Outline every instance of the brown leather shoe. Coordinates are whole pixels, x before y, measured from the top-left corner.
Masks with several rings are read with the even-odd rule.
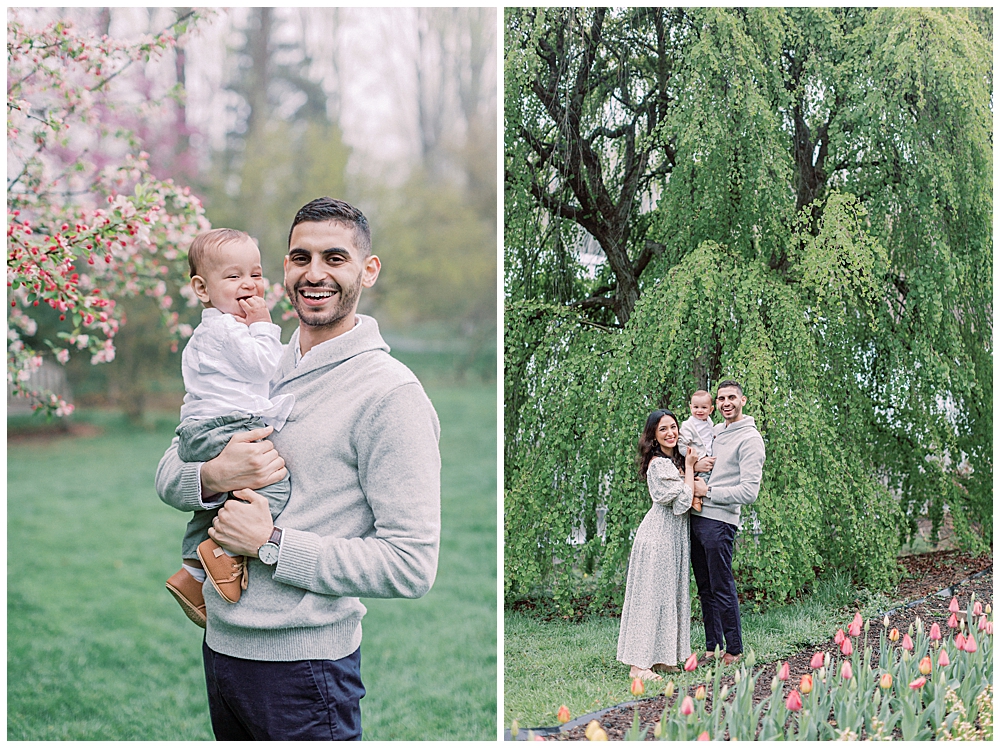
[[[197,581],[186,569],[182,568],[166,581],[166,587],[180,605],[186,616],[194,623],[202,628],[206,628],[206,608],[202,588],[202,583]]]
[[[734,664],[739,661],[742,657],[742,653],[737,655],[732,655],[727,652],[722,659],[724,666],[730,666]]]
[[[247,589],[248,575],[245,556],[229,556],[212,538],[202,542],[197,549],[197,554],[203,565],[207,575],[213,586],[222,598],[231,603],[239,602],[242,590]]]

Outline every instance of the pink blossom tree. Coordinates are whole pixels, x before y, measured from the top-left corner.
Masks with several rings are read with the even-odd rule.
[[[43,354],[23,341],[37,331],[37,311],[42,304],[57,310],[67,329],[57,332],[58,342],[45,341],[47,353],[63,364],[75,353],[88,352],[92,364],[111,361],[115,356],[114,337],[124,320],[115,300],[144,294],[155,299],[175,345],[191,331],[180,322],[172,293],[186,290],[186,251],[194,236],[210,227],[199,199],[186,187],[153,176],[146,153],[130,125],[150,115],[149,104],[129,96],[130,77],[139,74],[143,64],[173,48],[199,16],[189,11],[157,36],[146,35],[137,42],[124,42],[81,30],[64,18],[36,28],[21,15],[31,11],[8,11],[8,203],[8,381],[16,395],[28,398],[35,409],[66,416],[73,407],[53,393],[30,388],[29,377],[42,364]]]

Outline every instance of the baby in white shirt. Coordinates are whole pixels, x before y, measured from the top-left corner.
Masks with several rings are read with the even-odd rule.
[[[681,454],[686,455],[688,447],[693,447],[700,458],[713,456],[714,430],[714,424],[711,419],[711,414],[714,410],[711,394],[704,390],[698,390],[692,394],[689,404],[692,416],[682,423],[679,433],[678,446]],[[695,497],[693,507],[696,511],[700,511],[702,502],[700,497]],[[707,481],[711,474],[710,472],[700,472],[695,475]]]
[[[294,405],[294,396],[287,394],[269,398],[269,386],[282,354],[279,326],[273,324],[263,297],[265,286],[258,247],[247,233],[230,229],[217,229],[197,235],[189,251],[192,290],[203,304],[202,321],[194,331],[182,354],[182,372],[186,391],[178,430],[178,455],[184,462],[205,462],[217,456],[235,433],[271,426],[280,430]],[[208,530],[218,510],[230,496],[226,494],[205,504],[205,510],[196,511],[186,530],[182,548],[182,568],[165,583],[191,621],[205,627],[204,583],[206,575],[223,599],[235,604],[247,585],[246,557],[230,555],[209,537]],[[289,477],[257,491],[266,497],[273,518],[285,507],[290,491]]]

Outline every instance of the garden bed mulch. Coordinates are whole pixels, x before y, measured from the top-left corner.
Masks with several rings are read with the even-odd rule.
[[[908,570],[894,597],[901,603],[889,612],[890,627],[905,632],[918,616],[928,628],[935,621],[945,630],[951,596],[956,596],[962,609],[966,608],[972,592],[984,604],[993,600],[992,557],[988,554],[977,557],[957,551],[942,551],[902,557],[900,561]],[[586,740],[584,732],[588,722],[596,717],[608,735],[609,740],[621,740],[633,723],[634,708],[638,707],[641,728],[650,727],[660,719],[666,705],[666,698],[662,695],[629,703],[578,718],[559,728],[541,728],[536,731],[548,740]],[[791,671],[790,683],[797,683],[801,676],[810,672],[809,662],[815,651],[827,651],[835,661],[841,655],[831,633],[830,640],[822,645],[802,650],[787,659]],[[762,676],[758,678],[754,698],[755,705],[770,695],[770,684],[779,663],[764,665]],[[872,661],[877,662],[879,636],[884,627],[880,617],[871,621],[868,641],[873,647]],[[722,684],[735,685],[731,667],[723,677]],[[671,706],[685,694],[679,692],[669,702]],[[847,625],[852,614],[845,612],[843,626]],[[711,709],[711,695],[706,699],[706,707]],[[527,730],[522,730],[519,739],[526,737]],[[651,728],[646,739],[653,739]],[[706,678],[711,671],[705,667]]]

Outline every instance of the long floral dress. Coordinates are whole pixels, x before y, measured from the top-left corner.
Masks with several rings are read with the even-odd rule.
[[[690,558],[689,513],[693,496],[678,470],[669,459],[654,456],[647,469],[647,484],[653,503],[637,530],[630,556],[617,653],[617,661],[647,669],[655,664],[678,665],[690,655],[690,614],[689,568]]]

